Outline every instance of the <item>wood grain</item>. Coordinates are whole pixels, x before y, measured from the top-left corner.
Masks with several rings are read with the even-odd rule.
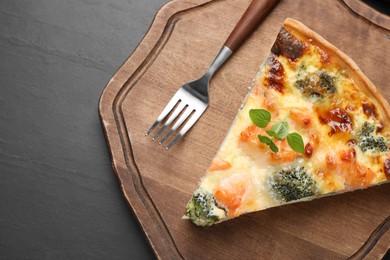
[[[211,227],[201,228],[181,219],[186,204],[209,164],[232,121],[261,63],[266,57],[284,19],[290,17],[301,21],[316,31],[355,60],[362,70],[382,92],[386,99],[390,101],[389,76],[387,69],[390,65],[390,31],[376,25],[356,14],[342,1],[329,1],[313,0],[310,6],[303,0],[289,0],[281,1],[254,33],[214,77],[211,83],[211,104],[206,112],[181,142],[167,153],[144,134],[180,85],[192,79],[198,78],[207,68],[250,2],[249,0],[219,0],[215,1],[197,0],[177,0],[169,3],[159,11],[149,31],[138,47],[111,80],[102,94],[99,106],[100,116],[110,150],[113,167],[125,197],[140,223],[151,246],[159,258],[213,259],[218,258],[267,258],[278,259],[287,258],[343,259],[353,255],[359,248],[370,248],[363,254],[378,259],[387,251],[389,243],[386,218],[390,215],[390,185],[385,185],[303,203],[294,204],[250,214]],[[380,241],[363,247],[371,234]],[[374,231],[382,222],[382,229]]]

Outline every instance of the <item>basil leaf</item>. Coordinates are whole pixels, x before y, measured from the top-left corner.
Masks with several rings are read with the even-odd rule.
[[[304,153],[304,143],[302,137],[297,133],[296,132],[288,134],[286,138],[289,145],[293,150],[299,153]]]
[[[261,142],[267,145],[270,145],[272,142],[273,141],[269,138],[265,136],[258,135],[258,137],[260,141]]]
[[[260,141],[261,142],[269,146],[272,151],[276,153],[277,151],[278,153],[278,148],[275,144],[269,137],[265,136],[258,135],[258,137]]]
[[[272,135],[276,138],[280,140],[284,138],[288,135],[288,123],[286,121],[282,121],[275,124],[271,127],[271,131],[273,131],[275,135]]]
[[[279,151],[277,146],[276,146],[274,142],[271,141],[270,145],[269,145],[271,150],[276,153]]]
[[[269,136],[277,138],[276,137],[277,135],[274,131],[270,130],[266,130],[266,132]]]
[[[262,128],[266,127],[269,123],[271,119],[271,114],[267,110],[261,109],[251,109],[249,112],[249,114],[250,118],[255,125]]]

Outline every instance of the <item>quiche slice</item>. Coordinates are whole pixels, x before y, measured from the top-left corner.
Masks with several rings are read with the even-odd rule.
[[[286,19],[272,47],[271,52],[259,71],[249,92],[232,125],[199,186],[188,203],[185,216],[198,226],[207,226],[248,213],[286,204],[364,188],[387,182],[390,178],[390,148],[389,144],[390,132],[390,106],[358,67],[350,58],[313,31],[296,20]]]

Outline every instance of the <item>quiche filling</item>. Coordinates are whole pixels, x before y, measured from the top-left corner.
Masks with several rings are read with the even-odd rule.
[[[187,205],[186,217],[192,220],[196,225],[205,226],[247,213],[302,200],[307,200],[333,193],[365,188],[388,181],[390,177],[389,129],[386,123],[388,104],[378,99],[379,94],[373,95],[356,75],[356,71],[348,62],[344,62],[334,50],[330,49],[328,43],[305,26],[288,18],[279,33],[270,54],[257,75],[252,88],[210,166],[205,177]],[[294,151],[285,139],[271,138],[277,149],[276,153],[258,137],[266,135],[272,124],[262,128],[254,124],[249,115],[252,109],[265,109],[272,115],[272,122],[284,121],[289,131],[299,133],[303,140],[303,153]]]

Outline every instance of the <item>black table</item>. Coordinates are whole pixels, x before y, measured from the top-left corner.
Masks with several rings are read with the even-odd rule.
[[[114,73],[135,48],[149,27],[156,12],[168,0],[117,0],[113,1],[93,0],[2,0],[0,6],[0,126],[0,259],[123,259],[154,258],[136,221],[121,195],[110,161],[98,115],[98,103],[101,92]]]
[[[168,0],[32,0],[2,0],[0,7],[0,126],[0,259],[145,259],[153,257],[141,230],[122,197],[111,166],[97,111],[99,97],[104,87],[118,68],[135,48],[149,27],[155,13]],[[389,13],[387,0],[377,6]]]

